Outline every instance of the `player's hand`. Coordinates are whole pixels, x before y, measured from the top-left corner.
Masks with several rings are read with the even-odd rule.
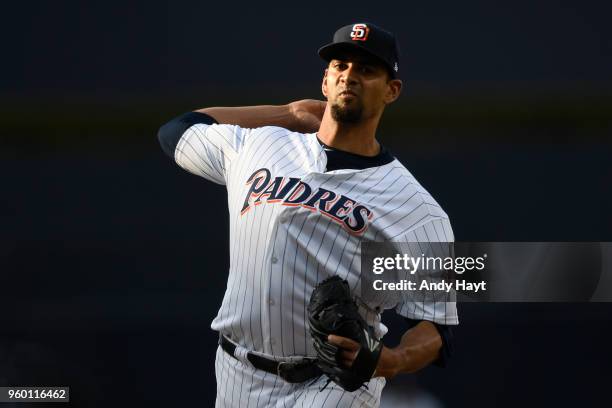
[[[305,99],[289,103],[288,105],[294,120],[295,124],[290,130],[306,133],[313,133],[318,131],[327,103],[326,101],[323,101],[311,99]]]
[[[340,354],[341,358],[341,363],[346,367],[351,367],[360,349],[360,344],[349,338],[333,335],[328,335],[328,342],[341,348],[342,350]],[[377,367],[372,377],[377,377],[381,376],[389,379],[395,377],[398,373],[397,362],[398,360],[393,349],[383,346]]]
[[[342,351],[340,352],[341,364],[348,368],[352,366],[353,362],[357,356],[360,348],[360,344],[353,340],[345,337],[334,335],[333,334],[328,336],[328,341],[329,343],[339,347]]]

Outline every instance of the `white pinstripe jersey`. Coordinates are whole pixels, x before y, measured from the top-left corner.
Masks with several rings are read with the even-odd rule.
[[[307,329],[307,303],[314,286],[326,277],[336,274],[348,280],[354,295],[360,297],[360,244],[361,240],[425,242],[452,242],[454,237],[447,215],[430,195],[397,159],[385,165],[359,170],[339,170],[326,172],[327,157],[315,134],[303,134],[272,126],[253,129],[217,124],[195,124],[185,131],[175,149],[175,160],[185,170],[227,187],[230,219],[230,263],[227,287],[220,310],[212,323],[212,329],[222,332],[247,349],[273,356],[315,355]],[[380,322],[380,310],[396,307],[398,313],[408,318],[433,321],[442,324],[458,324],[456,304],[445,299],[415,302],[406,297],[387,296],[376,299],[362,299],[360,310],[368,322],[376,328],[380,336],[387,330]]]

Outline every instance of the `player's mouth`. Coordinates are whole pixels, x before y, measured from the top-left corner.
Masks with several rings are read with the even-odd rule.
[[[352,91],[348,90],[345,90],[339,93],[339,97],[346,98],[353,98],[357,97],[357,94]]]

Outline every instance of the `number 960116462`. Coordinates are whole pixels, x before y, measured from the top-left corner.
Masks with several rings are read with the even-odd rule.
[[[69,387],[0,387],[0,402],[35,401],[39,401],[43,400],[47,401],[64,402],[69,402]]]

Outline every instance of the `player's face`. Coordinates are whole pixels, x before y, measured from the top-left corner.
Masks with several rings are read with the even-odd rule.
[[[401,80],[392,79],[383,64],[370,57],[359,55],[344,55],[338,57],[330,62],[323,79],[322,90],[328,101],[333,119],[342,123],[357,123],[375,117],[379,117],[387,104],[398,98],[401,87]]]

